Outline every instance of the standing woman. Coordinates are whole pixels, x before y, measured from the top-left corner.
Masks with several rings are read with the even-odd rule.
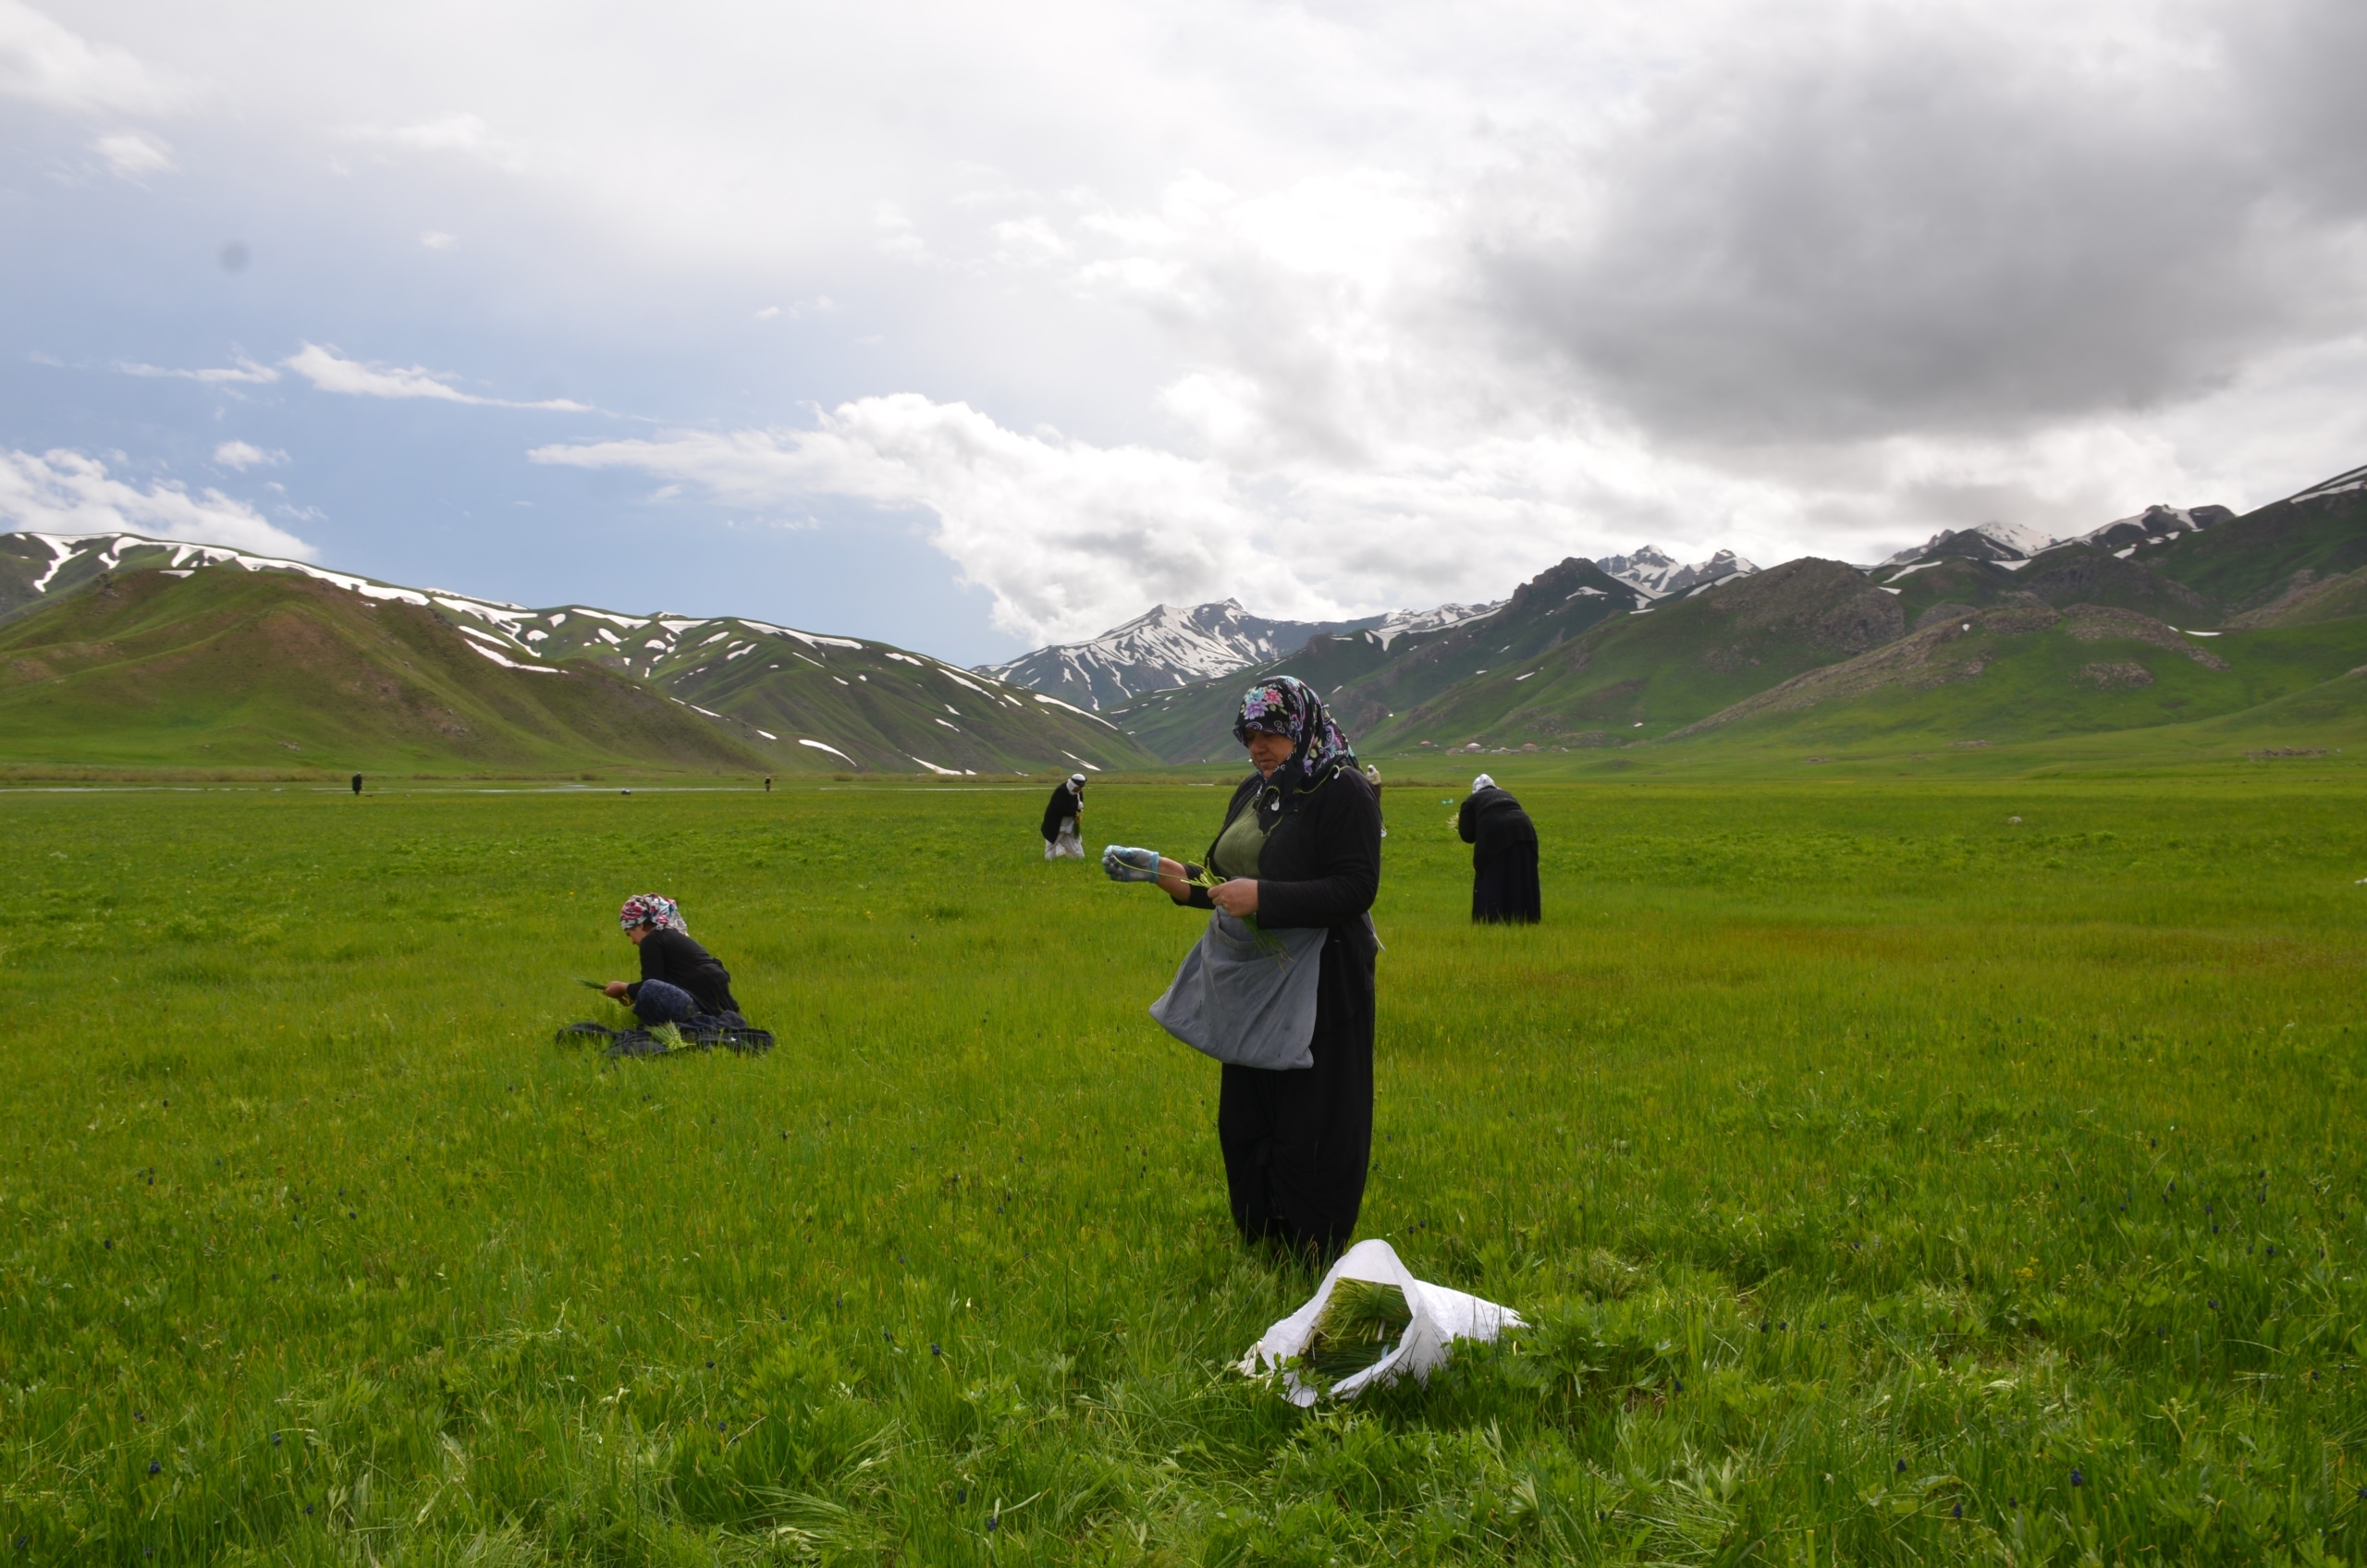
[[[1533,823],[1516,800],[1483,773],[1475,778],[1471,792],[1459,810],[1458,827],[1462,840],[1475,844],[1472,918],[1476,923],[1538,923],[1541,917],[1538,836]]]
[[[1046,861],[1066,857],[1085,858],[1081,838],[1082,798],[1087,779],[1079,772],[1054,788],[1044,813],[1041,827]]]
[[[1372,1124],[1376,937],[1368,915],[1380,881],[1380,822],[1376,794],[1313,688],[1284,675],[1262,682],[1245,694],[1233,729],[1256,770],[1237,786],[1207,856],[1208,868],[1224,879],[1212,888],[1197,885],[1203,869],[1144,851],[1111,851],[1105,862],[1113,876],[1157,880],[1176,903],[1254,920],[1259,932],[1321,938],[1311,1036],[1304,1068],[1267,1069],[1224,1062],[1217,1121],[1233,1219],[1245,1240],[1277,1242],[1319,1266],[1337,1256],[1353,1236],[1367,1180]]]

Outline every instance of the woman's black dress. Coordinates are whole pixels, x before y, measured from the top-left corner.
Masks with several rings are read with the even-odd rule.
[[[1064,780],[1052,790],[1042,818],[1041,836],[1048,843],[1057,839],[1063,821],[1070,818],[1081,818],[1081,792],[1073,790]]]
[[[1475,845],[1472,919],[1476,922],[1537,923],[1541,917],[1538,837],[1533,823],[1515,799],[1498,787],[1475,791],[1463,802],[1458,820],[1460,837]]]
[[[1338,1255],[1354,1234],[1367,1173],[1371,1140],[1376,943],[1367,916],[1380,879],[1380,815],[1375,791],[1353,767],[1339,766],[1285,813],[1269,800],[1257,804],[1265,781],[1254,773],[1235,790],[1223,826],[1244,810],[1257,809],[1268,832],[1258,858],[1259,925],[1272,928],[1329,927],[1321,953],[1311,1067],[1287,1072],[1223,1065],[1218,1121],[1233,1215],[1245,1239],[1272,1239],[1323,1262]],[[1213,908],[1206,889],[1194,889],[1193,906]]]

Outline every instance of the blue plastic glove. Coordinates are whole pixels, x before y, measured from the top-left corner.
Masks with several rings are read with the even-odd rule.
[[[1102,858],[1102,866],[1110,879],[1121,882],[1155,882],[1159,876],[1160,854],[1157,850],[1110,845],[1106,847]]]

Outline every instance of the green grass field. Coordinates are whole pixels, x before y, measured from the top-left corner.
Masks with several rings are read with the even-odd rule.
[[[1375,1164],[1361,1233],[1390,1238],[1417,1273],[1518,1306],[1536,1326],[1416,1387],[1306,1414],[1228,1367],[1312,1282],[1232,1237],[1213,1132],[1216,1072],[1145,1017],[1198,919],[1037,849],[1039,791],[828,787],[740,792],[9,792],[0,795],[0,988],[7,1085],[0,1122],[0,1548],[8,1562],[2357,1562],[2367,1555],[2367,1194],[2361,1145],[2367,780],[2255,771],[2223,778],[1522,784],[1547,840],[1545,926],[1475,931],[1443,789],[1389,788]],[[651,888],[676,895],[778,1050],[610,1064],[550,1035],[600,1004],[572,982],[632,973],[615,904]],[[1197,853],[1223,799],[1211,787],[1101,785],[1087,836]]]

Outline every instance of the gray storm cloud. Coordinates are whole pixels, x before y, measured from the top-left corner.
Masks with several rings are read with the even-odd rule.
[[[2367,9],[2320,4],[2188,14],[2181,28],[2135,40],[2034,34],[2011,12],[1847,9],[1732,39],[1645,96],[1632,124],[1582,153],[1543,154],[1497,181],[1478,203],[1490,298],[1509,353],[1534,352],[1660,432],[1711,444],[1854,440],[1912,433],[2008,434],[2081,413],[2152,408],[2222,386],[2258,354],[2361,325],[2367,123],[2352,67],[2367,54]]]

